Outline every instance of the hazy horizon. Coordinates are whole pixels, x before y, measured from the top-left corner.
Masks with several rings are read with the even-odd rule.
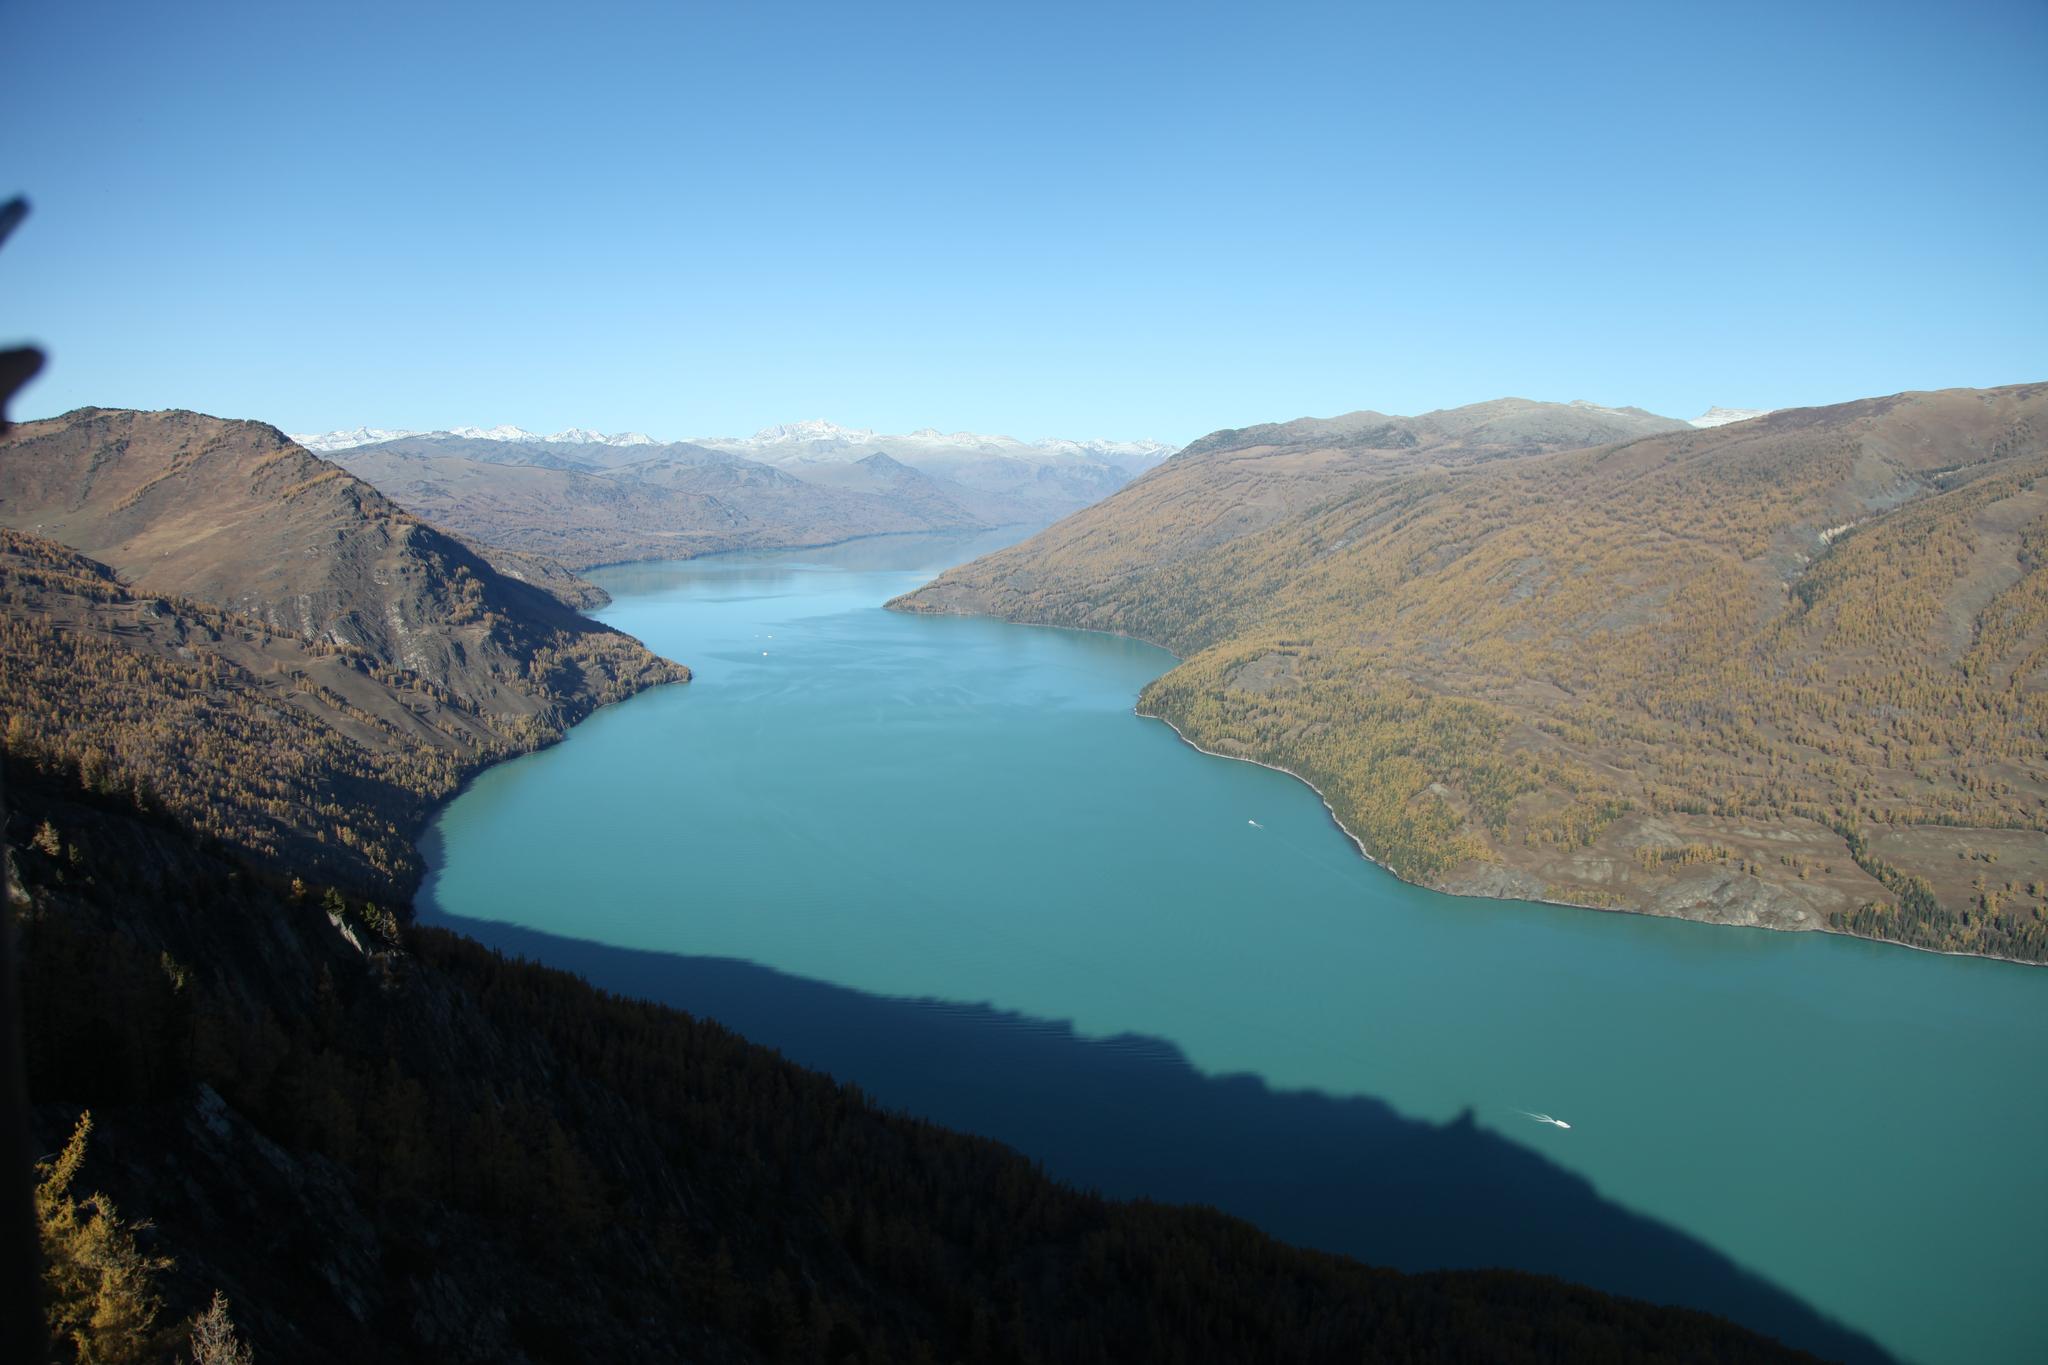
[[[503,428],[519,428],[526,438],[546,441],[578,431],[603,437],[641,436],[659,444],[685,444],[702,441],[749,441],[779,427],[825,424],[851,434],[866,434],[882,440],[924,434],[1011,438],[1032,446],[1057,441],[1140,444],[1149,442],[1178,448],[1222,428],[1210,428],[1188,435],[1158,437],[1150,434],[1054,431],[1021,433],[985,426],[942,429],[926,423],[893,431],[813,415],[766,423],[749,431],[651,432],[580,421],[554,430],[512,421],[463,421],[444,426],[414,427],[374,420],[350,422],[320,431],[293,427],[258,414],[204,413],[228,420],[262,420],[294,437],[330,435],[360,430],[383,431],[406,436],[458,433],[473,429],[484,434]],[[1533,398],[1525,394],[1500,394],[1447,406],[1452,409],[1498,400],[1525,400],[1566,405],[1588,403],[1605,409],[1642,408],[1642,404],[1598,403],[1584,399]],[[1327,420],[1366,410],[1356,407],[1339,412],[1297,413],[1282,417],[1248,418],[1234,426],[1247,426],[1300,419]],[[1661,412],[1654,415],[1684,420],[1702,417],[1715,408],[1738,409],[1744,404],[1717,403],[1692,413]],[[53,420],[74,409],[60,411],[32,411],[15,419],[27,422]],[[1393,417],[1420,417],[1444,408],[1402,412],[1372,408]],[[80,403],[73,407],[116,407],[105,403]],[[1791,404],[1798,408],[1825,404]]]

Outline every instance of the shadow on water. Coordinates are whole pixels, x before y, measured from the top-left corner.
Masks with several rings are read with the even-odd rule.
[[[806,1065],[857,1083],[880,1103],[1000,1140],[1041,1161],[1051,1175],[1109,1195],[1211,1205],[1251,1221],[1281,1239],[1403,1269],[1508,1267],[1541,1272],[1631,1297],[1704,1309],[1833,1360],[1880,1363],[1892,1359],[1870,1339],[1833,1321],[1688,1235],[1603,1199],[1586,1180],[1462,1117],[1442,1125],[1404,1118],[1379,1100],[1272,1090],[1254,1076],[1204,1076],[1169,1043],[1137,1036],[1084,1040],[1066,1026],[983,1006],[874,996],[739,961],[622,949],[502,924],[426,912],[423,918],[504,951],[573,971],[607,990],[666,1003],[715,1020]]]

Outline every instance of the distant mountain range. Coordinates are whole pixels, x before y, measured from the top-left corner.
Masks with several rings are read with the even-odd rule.
[[[984,529],[1000,525],[1045,525],[1098,502],[1177,453],[1158,441],[1038,440],[929,428],[893,435],[816,420],[771,425],[747,437],[708,437],[669,443],[638,432],[609,434],[578,427],[546,435],[509,425],[428,431],[364,427],[292,437],[307,450],[326,453],[409,509],[483,546],[555,559],[572,570],[613,562],[821,544],[868,535]],[[1225,442],[1260,442],[1297,450],[1370,449],[1377,469],[1469,462],[1727,424],[1763,414],[1718,406],[1689,421],[1581,400],[1562,404],[1510,398],[1406,418],[1368,411],[1214,433],[1186,448],[1194,456]],[[1276,504],[1256,500],[1237,512],[1243,526],[1271,514]],[[499,568],[523,572],[500,557]]]
[[[886,487],[874,480],[843,487],[804,480],[777,467],[686,444],[592,448],[429,435],[343,449],[332,457],[410,510],[477,543],[551,557],[576,568],[614,562],[689,557],[705,553],[821,544],[874,534],[976,529],[1034,518],[1031,508],[968,506],[972,496],[960,488],[958,497],[923,475]],[[609,466],[578,457],[592,449],[622,461]]]
[[[607,435],[578,428],[546,436],[509,426],[417,432],[365,427],[291,438],[309,450],[324,452],[410,510],[482,545],[556,558],[571,567],[728,551],[814,545],[876,534],[987,529],[998,525],[1045,524],[1097,501],[1174,452],[1159,442],[1041,441],[929,430],[894,437],[815,421],[770,427],[750,437],[663,443],[639,433]]]
[[[417,437],[445,437],[513,443],[538,443],[572,445],[632,446],[658,444],[653,438],[640,433],[603,434],[580,427],[544,436],[509,424],[488,428],[466,426],[436,431],[361,427],[318,434],[292,434],[290,438],[308,450],[326,454],[359,446]]]
[[[1030,443],[1014,437],[923,428],[896,436],[814,420],[768,426],[749,437],[696,437],[683,443],[728,452],[768,463],[847,463],[881,451],[915,465],[924,460],[957,461],[966,458],[1014,458],[1034,462],[1103,462],[1138,471],[1169,458],[1179,447],[1155,441],[1080,441],[1052,438]],[[667,444],[641,432],[607,434],[580,427],[545,435],[510,425],[488,427],[464,426],[434,431],[361,427],[318,433],[293,433],[291,438],[306,449],[323,454],[408,438],[484,440],[509,444],[639,447]],[[1672,427],[1708,428],[1767,415],[1772,410],[1713,406],[1697,417],[1684,420],[1663,418],[1638,407],[1610,407],[1576,399],[1561,406],[1593,413],[1648,419]]]
[[[700,437],[672,444],[638,432],[606,434],[578,427],[547,435],[505,424],[488,428],[465,426],[433,431],[361,427],[314,434],[292,434],[291,439],[312,452],[327,453],[407,438],[488,440],[499,443],[625,447],[685,444],[726,451],[770,463],[792,460],[849,462],[881,450],[915,464],[922,459],[957,459],[968,453],[978,457],[1008,457],[1034,462],[1106,462],[1134,469],[1146,468],[1171,455],[1178,447],[1155,441],[1083,441],[1053,439],[1031,442],[1008,436],[964,432],[942,433],[932,427],[894,436],[817,420],[767,426],[750,437]]]
[[[693,443],[775,463],[848,461],[885,450],[912,464],[998,458],[1018,459],[1033,463],[1106,463],[1134,472],[1158,463],[1173,454],[1178,447],[1155,441],[1079,441],[1053,438],[1030,443],[1014,437],[966,432],[943,433],[930,427],[899,435],[884,435],[869,429],[845,428],[821,420],[769,426],[748,438],[695,438]]]

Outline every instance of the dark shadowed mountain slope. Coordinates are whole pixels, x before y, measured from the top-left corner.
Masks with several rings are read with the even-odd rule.
[[[1391,434],[1361,415],[1339,432],[1278,428],[1219,434],[1035,539],[951,572],[898,605],[1127,632],[1164,644],[1186,659],[1140,700],[1202,747],[1283,766],[1313,781],[1368,851],[1405,876],[1440,888],[1792,928],[1830,927],[1928,946],[2042,960],[2048,950],[2048,488],[2048,385],[1901,395],[1534,456],[1460,443],[1502,437],[1497,419],[1432,421],[1452,434],[1432,448],[1415,422]],[[1539,413],[1538,438],[1578,439],[1584,429]]]
[[[1475,1121],[1470,1111],[1441,1124],[1405,1117],[1377,1098],[1271,1087],[1254,1076],[1205,1073],[1167,1040],[1135,1034],[1090,1039],[1066,1023],[960,1001],[879,996],[733,959],[618,948],[501,923],[443,917],[436,920],[500,951],[563,967],[610,991],[675,1005],[836,1076],[856,1077],[875,1102],[1013,1145],[1061,1180],[1111,1195],[1218,1208],[1288,1242],[1402,1270],[1518,1268],[1642,1300],[1702,1309],[1831,1359],[1879,1362],[1883,1349],[1684,1232],[1605,1199],[1587,1180]]]
[[[95,1126],[76,1192],[106,1191],[126,1217],[152,1219],[145,1249],[172,1259],[162,1285],[172,1319],[224,1289],[259,1360],[611,1361],[622,1360],[1300,1361],[1711,1362],[1807,1359],[1707,1315],[1618,1299],[1542,1277],[1491,1270],[1402,1275],[1279,1244],[1244,1223],[1205,1210],[1109,1201],[1056,1184],[1015,1151],[881,1110],[860,1094],[683,1013],[607,995],[564,973],[516,962],[442,931],[408,930],[394,947],[356,904],[273,885],[53,771],[15,763],[8,836],[21,868],[29,1075],[42,1148],[55,1150],[85,1107]],[[1567,1200],[1587,1196],[1550,1175]]]

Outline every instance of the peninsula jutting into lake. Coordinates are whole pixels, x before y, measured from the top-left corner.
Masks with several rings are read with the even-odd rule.
[[[1187,656],[1140,703],[1205,749],[1272,763],[1311,780],[1368,853],[1402,875],[1453,892],[1551,900],[1740,924],[1848,932],[1951,952],[2048,960],[2048,777],[2039,740],[2048,717],[2048,608],[2037,554],[2048,541],[2048,384],[1879,398],[1695,428],[1642,413],[1506,401],[1406,420],[1374,413],[1217,433],[1194,443],[1152,476],[1011,550],[950,571],[897,606],[1129,632]]]

